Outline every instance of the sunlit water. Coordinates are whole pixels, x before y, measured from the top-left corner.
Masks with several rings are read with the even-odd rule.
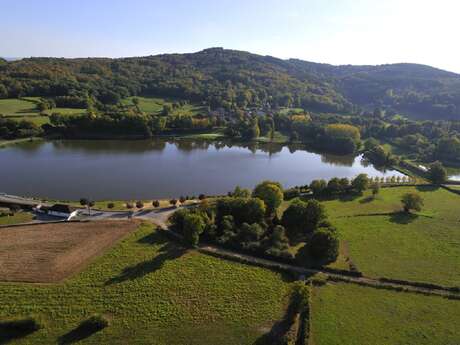
[[[315,153],[292,147],[272,145],[242,146],[219,142],[149,140],[151,141],[69,141],[29,142],[0,149],[0,192],[28,196],[39,196],[51,198],[72,200],[84,197],[96,200],[119,199],[145,199],[174,197],[204,193],[208,195],[225,194],[236,186],[251,188],[260,181],[267,179],[279,181],[286,187],[306,184],[315,179],[329,179],[333,177],[353,177],[360,173],[366,173],[370,176],[402,176],[398,171],[389,171],[383,172],[363,162],[360,156],[336,156]]]

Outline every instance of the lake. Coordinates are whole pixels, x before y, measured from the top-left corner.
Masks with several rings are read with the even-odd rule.
[[[0,192],[25,196],[33,196],[69,200],[77,200],[84,197],[96,200],[121,199],[147,199],[177,197],[184,195],[197,195],[201,193],[209,195],[225,194],[237,185],[251,189],[260,181],[268,179],[280,181],[285,188],[309,183],[314,179],[329,179],[333,177],[353,177],[360,173],[365,173],[371,176],[402,176],[396,171],[382,172],[362,161],[360,156],[337,156],[306,151],[303,147],[287,146],[268,144],[244,145],[235,145],[223,142],[215,142],[180,140],[150,140],[146,141],[45,141],[27,142],[0,149]]]

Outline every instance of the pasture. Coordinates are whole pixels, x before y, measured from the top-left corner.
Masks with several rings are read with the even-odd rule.
[[[136,97],[139,101],[139,107],[141,111],[150,114],[161,114],[164,105],[168,104],[172,105],[176,100],[172,99],[168,99],[153,97]],[[199,105],[193,104],[189,104],[182,105],[177,108],[172,110],[171,115],[190,115],[192,116],[201,113],[205,113],[207,110],[203,107]],[[122,104],[129,106],[133,106],[132,99],[135,97],[129,97],[122,100]]]
[[[0,114],[8,117],[12,116],[19,117],[23,117],[34,116],[38,115],[38,111],[34,102],[20,99],[0,99]]]
[[[397,344],[402,345],[438,345],[442,344],[453,345],[460,343],[460,334],[458,323],[460,316],[460,301],[450,300],[435,296],[428,296],[375,289],[351,284],[328,284],[314,290],[311,309],[312,323],[312,340],[315,345],[360,345],[364,344],[381,345]]]
[[[32,315],[40,319],[44,327],[38,331],[19,340],[17,344],[53,344],[74,331],[83,320],[96,313],[105,315],[110,321],[110,326],[84,339],[84,344],[151,344],[164,345],[193,344],[252,344],[271,328],[274,321],[280,319],[284,312],[290,285],[282,275],[262,268],[252,267],[204,255],[192,250],[188,251],[163,237],[160,233],[154,232],[151,225],[143,224],[136,232],[125,238],[81,273],[59,284],[46,284],[0,283],[0,319]]]
[[[370,190],[361,196],[324,202],[331,222],[338,228],[342,242],[346,243],[351,259],[365,275],[435,283],[451,286],[460,286],[460,277],[458,270],[460,259],[460,196],[454,194],[445,190],[428,187],[398,187],[396,188],[382,188],[375,200],[370,194]],[[409,192],[418,192],[424,200],[424,206],[421,212],[408,215],[400,212],[402,208],[400,200],[403,194]]]

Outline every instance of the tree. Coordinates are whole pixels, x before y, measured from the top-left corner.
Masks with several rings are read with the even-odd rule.
[[[160,206],[160,202],[158,200],[154,200],[153,202],[152,200],[152,205],[154,208],[158,208]]]
[[[183,204],[185,203],[186,199],[184,196],[181,196],[179,199],[180,203]]]
[[[204,230],[206,225],[202,217],[198,214],[189,213],[185,216],[183,220],[184,238],[187,244],[191,245],[192,247],[196,247],[199,242],[199,238],[200,234],[202,234]]]
[[[144,205],[143,201],[139,201],[141,200],[137,201],[136,202],[136,208],[140,209],[144,207]]]
[[[172,199],[168,202],[173,206],[177,206],[176,205],[178,201],[176,199]]]
[[[283,190],[280,184],[276,182],[270,181],[264,181],[256,186],[253,192],[253,197],[259,198],[259,199],[263,200],[266,206],[267,210],[267,214],[271,215],[276,212],[277,209],[281,204],[284,198]]]
[[[226,197],[218,200],[216,204],[216,224],[220,224],[223,218],[228,215],[231,215],[236,225],[240,225],[243,223],[253,224],[254,223],[261,223],[264,221],[264,217],[266,213],[266,207],[263,201],[257,198],[238,198]]]
[[[250,190],[241,188],[240,186],[236,186],[234,190],[231,194],[231,196],[236,197],[238,197],[247,198],[251,196],[251,194]]]
[[[335,261],[338,255],[339,241],[337,233],[335,229],[331,227],[323,227],[315,231],[310,239],[307,244],[309,253],[313,258],[321,261],[326,263]]]
[[[204,194],[199,194],[198,198],[201,202],[202,201],[206,199],[206,195]]]
[[[325,207],[316,200],[310,200],[306,202],[296,199],[288,207],[283,214],[281,222],[288,232],[288,236],[292,239],[303,237],[313,232],[317,228],[320,223],[326,219]]]
[[[373,183],[371,187],[372,191],[373,198],[375,199],[375,197],[379,194],[380,190],[380,185],[377,183]]]
[[[82,206],[86,206],[88,203],[88,199],[84,198],[81,198],[80,201],[80,205]]]
[[[351,184],[353,189],[359,193],[361,193],[365,190],[367,189],[369,181],[368,178],[367,174],[359,174],[358,176],[353,179]]]
[[[287,250],[289,247],[289,241],[287,236],[286,235],[286,231],[284,227],[280,225],[276,225],[278,226],[275,226],[269,238],[269,245],[270,249],[276,249],[280,251]]]
[[[113,202],[109,202],[107,205],[107,208],[112,209],[113,209],[115,205],[114,204]]]
[[[314,180],[311,182],[309,187],[315,196],[317,196],[323,194],[327,187],[327,185],[326,181],[321,179],[322,180]]]
[[[341,183],[339,178],[333,178],[328,182],[327,187],[327,189],[329,193],[334,194],[339,193],[341,190]]]
[[[412,192],[403,195],[401,201],[403,205],[403,208],[406,213],[410,213],[411,210],[420,211],[421,211],[422,208],[424,204],[423,199],[419,194]]]
[[[432,164],[431,165],[428,171],[428,175],[430,180],[435,184],[440,184],[444,183],[447,179],[447,172],[441,162],[437,161]]]
[[[126,204],[126,208],[128,209],[132,209],[134,207],[133,203],[129,202],[127,203]]]

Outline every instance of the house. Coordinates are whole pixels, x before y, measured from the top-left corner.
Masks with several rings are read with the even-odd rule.
[[[68,205],[62,204],[56,204],[50,207],[42,205],[38,205],[34,210],[37,212],[41,213],[45,213],[51,216],[62,218],[67,218],[65,219],[69,220],[74,217],[78,214],[78,210]]]

